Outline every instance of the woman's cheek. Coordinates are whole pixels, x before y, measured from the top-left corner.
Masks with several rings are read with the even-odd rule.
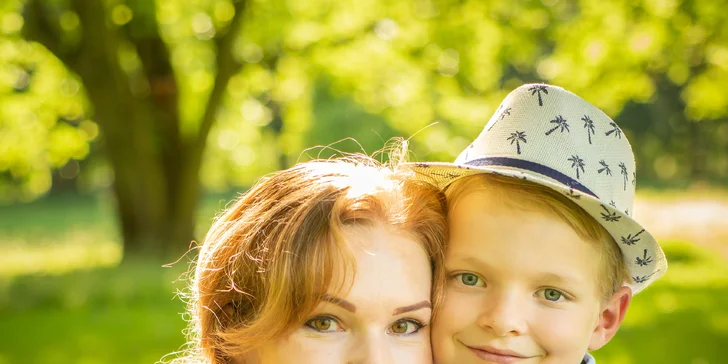
[[[317,333],[310,332],[310,330],[302,329],[295,332],[289,337],[266,346],[261,357],[260,364],[298,363],[305,364],[321,364],[342,362],[346,343],[342,335],[324,335]]]

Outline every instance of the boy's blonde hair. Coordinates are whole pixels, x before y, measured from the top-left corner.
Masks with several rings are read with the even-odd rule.
[[[607,299],[625,284],[632,282],[622,258],[622,254],[614,238],[591,216],[567,197],[548,187],[521,179],[490,174],[477,174],[456,180],[444,190],[450,211],[464,196],[479,190],[485,190],[504,204],[521,209],[528,209],[537,208],[558,217],[571,226],[578,235],[584,240],[595,244],[599,250],[601,258],[601,274],[598,281],[599,289],[603,299]]]
[[[333,271],[353,272],[354,257],[342,238],[342,230],[347,226],[384,224],[398,233],[405,234],[420,243],[430,260],[433,281],[432,302],[435,309],[440,306],[445,276],[443,265],[447,226],[445,198],[441,191],[402,172],[364,157],[355,159],[306,162],[273,174],[253,187],[218,218],[210,229],[200,250],[189,298],[190,339],[188,356],[173,361],[180,363],[228,363],[235,357],[252,352],[266,342],[279,338],[304,321],[316,307],[330,288],[338,290],[347,288],[333,281]]]

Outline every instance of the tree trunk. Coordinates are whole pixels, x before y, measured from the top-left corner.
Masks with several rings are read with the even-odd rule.
[[[268,104],[269,109],[271,110],[272,116],[271,122],[265,127],[272,132],[274,139],[280,141],[284,126],[282,112],[280,105],[274,100],[270,100]],[[276,151],[277,159],[278,169],[282,170],[290,167],[288,160],[288,157],[279,143]]]
[[[81,78],[94,108],[94,119],[100,126],[107,155],[115,174],[113,189],[116,200],[121,233],[125,246],[125,254],[139,252],[150,252],[160,239],[165,239],[163,230],[166,224],[167,206],[166,180],[161,162],[153,112],[149,104],[135,98],[129,87],[128,78],[118,63],[118,50],[121,40],[118,33],[108,29],[104,6],[101,2],[76,1],[75,8],[83,22],[82,28],[83,39],[72,67]]]
[[[64,46],[49,16],[53,14],[41,0],[30,0],[27,5],[26,25],[23,30],[27,38],[42,43],[80,77],[93,107],[93,118],[99,125],[106,153],[115,174],[113,189],[116,200],[120,230],[123,239],[125,260],[141,255],[159,258],[168,261],[177,259],[188,249],[192,240],[196,221],[195,214],[200,196],[199,171],[208,133],[215,121],[218,107],[222,102],[229,79],[241,68],[231,53],[236,36],[235,31],[240,28],[246,1],[234,1],[235,14],[226,32],[214,40],[218,48],[217,62],[218,70],[198,134],[184,139],[180,132],[178,108],[179,94],[166,45],[159,36],[153,4],[145,2],[140,3],[146,10],[136,9],[134,20],[125,31],[110,24],[106,7],[102,1],[72,0],[70,5],[78,15],[81,25],[82,41],[75,47]],[[129,77],[119,64],[119,50],[122,42],[129,42],[136,47],[150,90],[147,96],[134,95],[131,90]]]

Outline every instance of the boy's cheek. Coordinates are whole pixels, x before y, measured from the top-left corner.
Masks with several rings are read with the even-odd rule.
[[[591,334],[592,321],[582,313],[577,310],[548,310],[535,315],[530,322],[530,330],[532,338],[543,348],[549,352],[557,355],[573,350],[573,346],[585,346]]]
[[[469,294],[465,294],[452,289],[447,289],[444,303],[433,324],[433,339],[437,336],[441,336],[445,335],[452,336],[471,325],[476,325],[479,314],[479,307],[482,307],[482,299],[477,295]]]
[[[451,289],[446,289],[446,298],[441,310],[437,315],[432,324],[431,336],[433,355],[435,359],[434,363],[453,363],[458,357],[458,349],[459,345],[457,339],[467,333],[477,329],[477,321],[480,314],[479,307],[483,307],[481,295],[471,293],[467,294]]]

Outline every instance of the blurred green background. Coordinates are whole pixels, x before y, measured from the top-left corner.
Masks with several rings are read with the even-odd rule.
[[[0,363],[152,363],[183,346],[184,304],[176,292],[185,287],[184,273],[193,252],[168,268],[161,266],[182,257],[192,240],[201,241],[215,214],[262,175],[307,159],[345,152],[374,153],[394,136],[410,137],[413,160],[451,160],[477,135],[508,92],[526,81],[558,84],[582,96],[614,117],[636,152],[639,180],[635,215],[663,244],[671,265],[665,277],[635,299],[619,334],[608,346],[594,353],[600,363],[723,363],[728,352],[728,152],[728,52],[727,1],[667,0],[618,1],[352,0],[7,0],[0,2]]]

